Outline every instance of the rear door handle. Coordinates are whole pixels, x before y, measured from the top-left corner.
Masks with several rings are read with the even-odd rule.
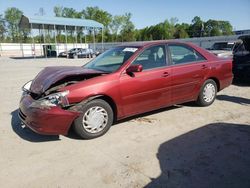
[[[167,72],[165,72],[161,75],[164,77],[170,76],[169,75],[169,73]]]

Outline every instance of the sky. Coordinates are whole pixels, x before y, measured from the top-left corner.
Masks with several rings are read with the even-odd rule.
[[[113,15],[120,15],[128,12],[132,13],[132,20],[136,28],[138,29],[157,24],[173,17],[177,17],[180,23],[184,22],[190,24],[192,20],[195,16],[200,16],[203,21],[211,19],[230,21],[234,30],[250,29],[250,0],[209,0],[205,1],[201,0],[52,0],[4,0],[0,0],[0,14],[4,14],[5,10],[10,7],[16,7],[24,12],[25,15],[34,15],[39,12],[39,8],[43,8],[45,10],[46,16],[54,16],[53,10],[54,6],[61,6],[75,9],[80,11],[88,6],[97,6],[102,9],[105,10]]]

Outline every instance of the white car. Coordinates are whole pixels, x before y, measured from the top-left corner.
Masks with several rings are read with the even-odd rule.
[[[212,47],[208,49],[209,51],[219,57],[226,58],[233,57],[233,51],[238,48],[238,47],[240,43],[241,42],[235,41],[237,42],[218,42],[214,43]]]

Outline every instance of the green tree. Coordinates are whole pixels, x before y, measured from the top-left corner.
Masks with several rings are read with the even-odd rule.
[[[162,28],[163,26],[164,34],[163,39],[172,39],[174,38],[175,30],[175,25],[178,20],[177,18],[171,18],[170,21],[166,19],[163,23]]]
[[[121,35],[122,41],[134,41],[135,39],[134,33],[135,27],[132,21],[131,20],[132,14],[130,13],[125,13],[125,16],[124,14],[121,28]]]
[[[53,10],[56,17],[63,17],[63,7],[61,6],[55,6]]]
[[[174,38],[174,37],[176,30],[175,25],[178,21],[178,19],[176,18],[171,18],[170,21],[166,19],[165,21],[156,25],[155,25],[148,27],[145,28],[138,31],[137,32],[136,36],[136,40],[159,40],[170,39]]]
[[[212,20],[211,19],[209,20],[205,23],[205,32],[206,36],[215,36],[228,35],[232,35],[233,33],[232,29],[233,29],[231,24],[227,21],[224,21]]]
[[[212,19],[208,20],[205,24],[205,32],[207,36],[218,36],[222,35],[222,31],[221,33],[219,26],[219,22],[216,20],[210,20]]]
[[[62,16],[64,17],[71,18],[81,18],[81,15],[83,15],[75,10],[76,9],[70,8],[65,8],[67,7],[63,8],[62,12]]]
[[[107,29],[112,20],[112,15],[106,11],[101,9],[100,8],[96,6],[97,7],[86,7],[86,9],[82,10],[82,12],[83,18],[87,19],[91,19],[103,24],[106,29]]]
[[[109,25],[110,31],[111,29],[112,37],[112,41],[115,41],[113,40],[117,41],[118,34],[120,33],[124,18],[124,16],[119,15],[115,15],[117,16],[114,16],[110,24]]]
[[[220,21],[220,25],[223,35],[232,35],[233,33],[233,28],[229,21]]]
[[[176,24],[175,27],[176,30],[175,31],[174,38],[187,38],[189,37],[188,32],[190,26],[188,25],[190,24],[183,23],[181,24]]]
[[[99,8],[100,7],[94,6],[96,7],[86,7],[86,9],[82,10],[81,13],[83,18],[88,19],[94,20],[98,22],[103,24],[104,26],[104,41],[106,41],[110,40],[111,36],[110,38],[109,26],[112,20],[112,15],[106,11]],[[99,30],[95,30],[95,34],[97,34],[97,42],[101,42],[102,35],[101,34],[101,33],[97,31]],[[93,31],[89,31],[89,35],[93,34],[91,32]],[[90,36],[89,38],[91,38]]]
[[[195,16],[192,21],[192,24],[190,25],[189,32],[189,36],[194,37],[201,37],[203,33],[204,29],[204,23],[199,16]]]
[[[22,15],[23,13],[22,11],[14,7],[10,8],[8,8],[5,12],[5,20],[7,21],[8,27],[8,32],[11,37],[13,42],[17,42],[20,35],[19,36],[18,25],[19,23]]]
[[[55,6],[53,10],[56,17],[74,18],[82,18],[82,13],[75,10],[76,9],[70,8],[59,6]]]
[[[87,7],[80,12],[77,12],[76,10],[72,8],[68,8],[60,6],[55,6],[54,8],[54,12],[55,16],[59,17],[80,18],[89,19],[94,20],[104,25],[104,41],[119,41],[117,40],[125,41],[131,41],[135,40],[135,27],[131,20],[132,15],[131,13],[127,13],[124,15],[117,15],[113,17],[111,14],[104,10],[103,10],[96,6],[94,7]],[[86,35],[86,37],[89,42],[93,42],[92,39],[93,31],[91,30],[90,29]],[[100,42],[102,37],[100,30],[95,30],[95,33],[97,41]],[[82,35],[83,33],[81,30],[78,34],[79,39]]]
[[[170,39],[174,38],[174,35],[176,31],[175,25],[177,24],[178,20],[179,19],[175,17],[171,17],[173,18],[170,18],[169,26],[169,30],[168,30],[170,34]]]
[[[0,40],[3,41],[4,40],[4,36],[7,30],[6,31],[6,26],[5,21],[2,14],[0,14]]]
[[[82,13],[75,10],[76,9],[70,8],[59,6],[55,6],[53,10],[56,17],[74,18],[82,18]],[[73,29],[69,31],[70,35],[67,38],[68,42],[73,42],[75,41],[75,37],[73,35],[75,31],[74,27]],[[59,29],[57,38],[59,42],[64,41],[65,41],[65,37],[62,37],[61,33],[61,29],[60,31]],[[79,39],[81,37],[82,33],[82,31],[78,30],[77,33],[77,38]]]

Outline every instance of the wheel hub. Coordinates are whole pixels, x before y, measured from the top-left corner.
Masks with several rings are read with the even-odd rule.
[[[208,103],[210,102],[214,99],[215,95],[215,86],[212,84],[211,83],[207,84],[204,88],[203,92],[203,96],[204,100]]]
[[[108,120],[108,116],[107,111],[103,108],[99,106],[94,106],[96,107],[92,107],[86,111],[83,117],[83,126],[86,131],[92,133],[97,133],[103,130],[107,124]]]

